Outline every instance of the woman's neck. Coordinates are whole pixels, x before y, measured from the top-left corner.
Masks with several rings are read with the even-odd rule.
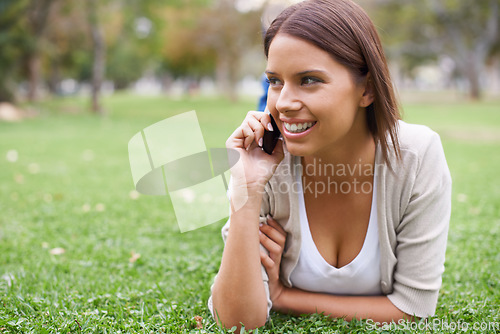
[[[350,180],[357,179],[361,180],[372,179],[375,161],[375,154],[376,148],[375,141],[370,132],[365,137],[354,142],[343,150],[335,149],[312,156],[302,156],[303,176],[312,179],[323,179]]]

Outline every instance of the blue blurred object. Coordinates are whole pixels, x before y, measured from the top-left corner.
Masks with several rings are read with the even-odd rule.
[[[261,97],[259,98],[257,110],[260,111],[264,111],[267,105],[267,98],[268,94],[269,82],[266,75],[264,73],[261,78],[262,87],[263,89],[263,93]]]

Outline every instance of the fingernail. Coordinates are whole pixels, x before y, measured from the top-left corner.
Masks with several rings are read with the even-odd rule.
[[[268,123],[267,127],[269,131],[273,131],[273,127],[272,127],[271,123]]]
[[[261,148],[263,144],[263,138],[260,138],[258,143]]]

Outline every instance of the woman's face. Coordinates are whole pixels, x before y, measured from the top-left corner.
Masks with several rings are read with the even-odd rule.
[[[364,108],[373,101],[372,94],[365,92],[366,80],[360,80],[356,83],[348,69],[333,59],[331,55],[311,43],[287,34],[277,34],[270,45],[266,73],[270,82],[270,87],[268,93],[268,107],[283,135],[289,152],[297,156],[322,156],[344,152],[349,152],[350,148],[358,141],[364,139],[369,131],[366,121]]]

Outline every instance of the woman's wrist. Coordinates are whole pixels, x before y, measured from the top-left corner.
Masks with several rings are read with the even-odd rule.
[[[272,308],[277,311],[284,313],[288,313],[289,309],[286,304],[287,298],[288,293],[292,290],[289,288],[283,286],[278,296],[273,300],[273,304]]]
[[[231,212],[233,213],[243,209],[247,210],[254,211],[258,214],[260,211],[261,204],[264,191],[264,187],[260,187],[255,185],[249,185],[243,184],[239,185],[233,183],[230,188],[230,194]]]
[[[263,180],[250,180],[244,177],[233,177],[232,175],[230,186],[231,190],[240,190],[244,189],[246,191],[253,193],[257,193],[262,194],[266,185],[267,181]]]
[[[246,198],[257,198],[261,199],[264,193],[265,189],[265,184],[267,183],[257,181],[253,182],[248,182],[245,180],[240,180],[232,178],[229,186],[230,186],[229,190],[231,197],[237,197],[235,196]]]

